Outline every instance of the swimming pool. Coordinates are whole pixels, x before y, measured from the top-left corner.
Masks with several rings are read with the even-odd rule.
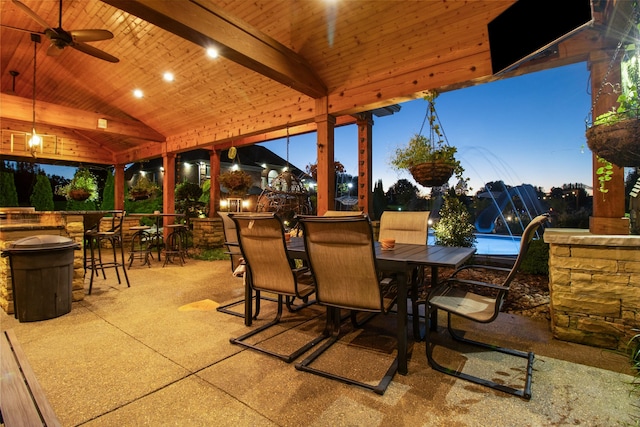
[[[510,236],[490,234],[484,234],[476,233],[476,241],[475,245],[477,254],[482,255],[517,255],[519,251],[520,240],[520,236]],[[431,231],[428,236],[428,244],[434,244],[435,239]]]

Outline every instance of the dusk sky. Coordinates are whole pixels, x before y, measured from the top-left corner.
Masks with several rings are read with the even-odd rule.
[[[457,147],[460,160],[470,180],[469,185],[475,193],[485,182],[501,180],[510,185],[530,184],[543,187],[546,192],[552,187],[577,182],[592,186],[591,167],[591,153],[586,145],[585,122],[591,107],[590,82],[586,62],[444,93],[436,99],[436,109],[449,144]],[[373,135],[373,182],[382,179],[385,190],[399,179],[405,178],[415,183],[408,172],[397,172],[389,166],[389,158],[397,146],[406,144],[412,135],[419,132],[426,113],[427,102],[422,99],[401,104],[401,111],[391,116],[374,118]],[[357,129],[355,124],[335,129],[335,158],[343,164],[349,174],[357,175]],[[289,138],[289,162],[302,169],[310,163],[316,163],[316,133]],[[286,139],[262,144],[286,159]],[[455,178],[451,178],[450,185],[455,185]]]

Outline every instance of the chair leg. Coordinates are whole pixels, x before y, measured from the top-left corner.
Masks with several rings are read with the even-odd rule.
[[[231,344],[237,344],[278,358],[290,364],[291,362],[323,340],[326,337],[318,337],[307,343],[303,346],[289,354],[282,354],[245,342],[245,340],[279,323],[280,322],[283,310],[283,296],[278,294],[278,306],[276,316],[274,320],[239,337],[230,339]]]
[[[287,308],[289,312],[296,312],[300,310],[313,304],[315,304],[316,300],[310,300],[307,298],[303,299],[301,303],[299,304],[294,305],[293,302],[295,299],[295,297],[289,297],[287,296],[285,300]]]
[[[460,371],[445,367],[436,362],[433,357],[433,346],[430,341],[430,327],[426,328],[425,336],[426,354],[429,364],[432,368],[446,374],[488,387],[529,400],[532,396],[531,389],[534,354],[533,352],[524,352],[512,349],[497,346],[464,338],[460,335],[456,334],[451,325],[451,314],[448,312],[448,324],[447,328],[450,334],[455,340],[510,355],[522,358],[527,359],[527,363],[525,385],[523,389],[517,389],[485,379],[464,373]],[[429,317],[427,312],[427,319]]]
[[[339,309],[332,307],[327,307],[327,323],[324,332],[319,338],[330,338],[311,354],[294,367],[298,370],[308,372],[330,379],[336,380],[347,384],[359,386],[373,391],[378,394],[383,395],[398,369],[398,357],[396,356],[383,377],[377,385],[373,385],[342,376],[326,371],[311,367],[310,364],[329,348],[339,340],[340,332],[340,327],[342,320]]]

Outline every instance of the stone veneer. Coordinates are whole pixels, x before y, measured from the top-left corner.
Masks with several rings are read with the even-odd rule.
[[[221,218],[198,218],[190,220],[193,226],[193,244],[195,247],[208,249],[222,247],[225,241],[222,220]]]
[[[84,282],[84,256],[82,248],[84,232],[83,215],[73,212],[27,212],[23,211],[13,214],[9,211],[3,214],[0,224],[0,251],[8,248],[13,242],[26,237],[37,235],[58,235],[70,238],[81,245],[81,249],[74,251],[74,271],[72,285],[72,301],[79,301],[84,299],[85,295]],[[9,257],[0,257],[0,307],[8,314],[14,314],[13,290]],[[139,225],[139,219],[125,217],[123,224],[123,237],[125,244],[125,258],[127,244],[130,240],[133,231],[128,230],[130,226]],[[111,225],[111,218],[102,218],[104,224],[100,229],[108,229]]]
[[[554,338],[594,346],[620,350],[625,350],[630,339],[635,335],[640,327],[640,236],[593,235],[586,230],[572,229],[546,229],[543,240],[550,245],[549,274],[551,325]]]

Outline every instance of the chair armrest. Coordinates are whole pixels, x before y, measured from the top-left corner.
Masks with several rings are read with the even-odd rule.
[[[491,283],[487,282],[482,282],[474,280],[454,278],[454,277],[444,280],[439,287],[449,284],[453,282],[467,285],[471,285],[500,290],[508,290],[509,288],[504,286]]]

